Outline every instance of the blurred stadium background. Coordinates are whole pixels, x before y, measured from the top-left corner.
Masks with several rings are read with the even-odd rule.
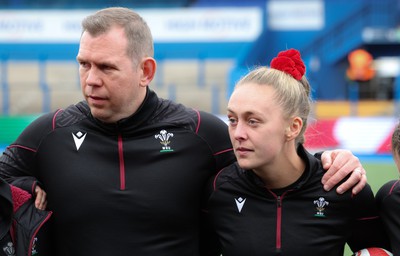
[[[25,126],[42,113],[65,107],[82,99],[80,90],[76,57],[81,30],[80,23],[82,18],[100,8],[112,6],[124,6],[134,9],[146,19],[152,30],[155,42],[155,57],[158,62],[157,75],[151,86],[159,95],[223,117],[227,100],[236,81],[251,68],[260,65],[268,65],[268,61],[280,51],[289,48],[296,48],[300,50],[307,66],[307,75],[313,87],[314,106],[312,119],[307,132],[307,146],[311,151],[333,148],[346,148],[351,150],[363,160],[374,161],[379,157],[392,164],[390,152],[390,136],[399,118],[400,77],[400,0],[206,0],[86,0],[0,0],[0,152],[13,141]],[[357,50],[363,50],[365,55],[349,56]]]
[[[76,57],[80,34],[80,23],[83,17],[102,7],[119,6],[133,8],[145,18],[152,30],[155,42],[155,57],[158,62],[157,76],[151,86],[159,95],[223,117],[227,100],[236,81],[251,68],[260,65],[268,65],[268,61],[280,51],[289,48],[296,48],[300,50],[307,66],[307,75],[313,87],[314,106],[312,119],[307,132],[307,147],[312,151],[334,148],[344,148],[352,150],[360,158],[368,172],[369,182],[375,192],[386,180],[398,178],[398,174],[390,155],[390,136],[399,119],[400,104],[400,0],[192,0],[17,0],[0,0],[0,153],[5,149],[32,120],[42,113],[65,107],[82,99],[80,90]],[[360,49],[366,52],[351,59],[350,54]],[[347,248],[346,255],[351,255]]]

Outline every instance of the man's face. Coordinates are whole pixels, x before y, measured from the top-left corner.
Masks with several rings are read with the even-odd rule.
[[[138,108],[144,99],[146,91],[146,87],[140,85],[140,80],[142,75],[141,60],[138,60],[138,65],[134,64],[132,58],[126,55],[127,41],[123,28],[117,27],[112,27],[109,31],[94,37],[87,32],[83,32],[80,42],[80,46],[77,58],[79,65],[80,80],[82,92],[91,110],[92,115],[96,118],[107,123],[112,123],[132,115]]]

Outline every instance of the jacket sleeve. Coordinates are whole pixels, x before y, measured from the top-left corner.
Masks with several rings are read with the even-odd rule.
[[[400,214],[400,180],[392,180],[384,184],[378,191],[376,195],[376,199],[379,213],[386,231],[388,235],[391,244],[392,250],[393,255],[400,255]]]
[[[36,159],[35,157],[41,142],[48,133],[52,131],[52,124],[53,114],[46,114],[33,121],[19,136],[13,143],[8,146],[0,157],[0,177],[4,179],[9,183],[21,188],[32,193],[33,194],[35,187],[38,181],[37,176],[38,173]]]
[[[206,186],[203,194],[201,211],[200,232],[200,256],[221,256],[221,246],[219,241],[218,236],[213,225],[212,219],[209,213],[208,208],[208,200],[211,195],[213,191],[213,182],[216,177],[212,177],[208,182]]]
[[[374,196],[373,192],[368,184],[367,184],[362,191],[356,195],[353,195],[353,206],[352,210],[354,218],[354,223],[352,227],[352,234],[347,242],[352,251],[355,252],[364,248],[374,247],[378,247],[386,249],[390,251],[391,250],[388,237],[384,229],[381,218],[379,217],[377,207]]]
[[[202,138],[206,140],[213,153],[216,163],[215,170],[213,170],[214,174],[215,174],[222,169],[236,161],[229,135],[226,123],[216,116],[206,112],[200,112],[199,128],[198,133]],[[206,186],[203,196],[202,205],[202,210],[200,220],[200,251],[202,256],[217,256],[221,255],[221,247],[211,219],[207,209],[207,205],[208,199],[213,189],[212,183],[213,185],[214,176]]]
[[[228,125],[219,118],[209,113],[205,112],[200,112],[200,115],[198,135],[205,139],[209,145],[214,155],[216,163],[216,167],[214,173],[235,162],[235,158],[231,142],[229,136],[228,129]]]

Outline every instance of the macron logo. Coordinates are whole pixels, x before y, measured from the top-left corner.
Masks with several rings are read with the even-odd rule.
[[[246,198],[244,199],[241,197],[237,198],[235,198],[236,205],[238,209],[239,214],[240,213],[243,207],[246,200]]]
[[[80,131],[75,134],[73,132],[72,134],[74,140],[77,151],[78,151],[82,144],[85,138],[87,133],[83,133]]]

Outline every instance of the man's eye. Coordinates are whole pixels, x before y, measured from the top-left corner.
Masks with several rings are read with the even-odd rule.
[[[228,118],[228,122],[231,124],[235,124],[236,123],[236,119],[232,118]]]
[[[102,65],[99,67],[101,70],[106,70],[104,71],[115,69],[111,66],[107,65]]]
[[[253,125],[257,123],[257,121],[255,120],[250,119],[248,122],[250,125]]]

